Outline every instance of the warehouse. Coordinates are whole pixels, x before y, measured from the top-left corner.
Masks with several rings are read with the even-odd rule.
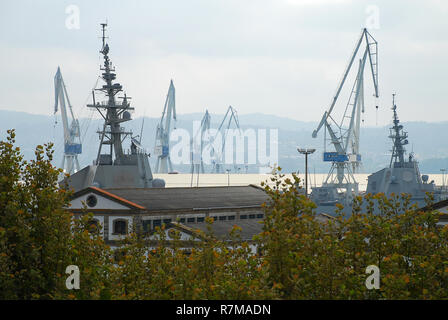
[[[261,220],[265,217],[261,205],[270,199],[263,189],[254,185],[247,186],[205,187],[197,188],[113,188],[103,189],[96,187],[88,187],[74,193],[69,210],[76,215],[88,212],[93,212],[93,223],[99,226],[107,244],[114,246],[130,232],[139,229],[151,236],[154,230],[163,224],[167,226],[167,237],[169,241],[169,228],[177,228],[181,234],[181,240],[189,241],[193,238],[200,239],[196,230],[205,230],[205,217],[214,218],[214,228],[219,236],[224,238],[234,225],[242,227],[242,240],[251,240],[253,236],[262,230]]]

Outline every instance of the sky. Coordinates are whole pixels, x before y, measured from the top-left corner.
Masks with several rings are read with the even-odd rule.
[[[176,106],[178,114],[208,111],[222,115],[230,104],[241,114],[264,113],[305,121],[318,121],[329,106],[362,28],[366,27],[378,42],[379,100],[373,97],[372,78],[367,67],[364,74],[366,108],[363,117],[367,126],[384,125],[391,122],[391,95],[395,92],[402,121],[448,121],[447,103],[448,45],[448,2],[440,0],[412,1],[408,0],[380,1],[345,0],[217,0],[101,1],[1,0],[0,5],[0,109],[21,111],[38,114],[52,114],[54,106],[53,76],[60,65],[75,114],[79,117],[92,116],[84,105],[92,100],[90,94],[99,74],[100,23],[107,21],[111,60],[116,67],[117,77],[136,109],[134,116],[160,117],[171,78],[176,88]],[[342,95],[334,110],[344,110],[358,64],[357,58]]]

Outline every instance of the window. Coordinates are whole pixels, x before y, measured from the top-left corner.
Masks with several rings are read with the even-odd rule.
[[[97,219],[93,219],[89,221],[89,232],[94,233],[92,232],[96,232],[99,228],[99,221]]]
[[[157,227],[161,227],[162,223],[162,220],[160,219],[155,219],[157,220],[153,220],[153,229],[155,229]]]
[[[243,219],[247,219],[247,215],[240,215],[240,219],[243,220]]]
[[[262,214],[257,214],[256,217],[259,218],[263,218],[264,215]]]
[[[163,223],[165,223],[166,224],[171,222],[173,220],[169,218],[167,219],[163,219]]]
[[[180,218],[179,221],[181,223],[185,223],[186,219],[184,218]]]
[[[195,222],[195,218],[193,217],[189,217],[191,218],[187,218],[187,222],[190,223],[194,223]]]
[[[249,217],[249,219],[255,219],[255,214],[250,214]]]
[[[219,216],[219,221],[223,221],[226,220],[227,217],[225,216]]]
[[[217,221],[218,217],[216,216],[211,217],[213,218],[213,221]]]
[[[205,218],[203,217],[198,217],[197,220],[198,223],[204,222],[205,220]]]
[[[86,200],[87,205],[90,207],[95,207],[97,204],[97,197],[94,195],[89,195]]]
[[[118,219],[113,221],[113,233],[115,234],[119,234],[123,235],[127,234],[127,221],[126,221],[122,219]]]
[[[235,216],[234,215],[228,216],[227,220],[228,219],[229,220],[235,220]]]
[[[144,232],[149,232],[151,229],[151,220],[143,220],[143,228]]]

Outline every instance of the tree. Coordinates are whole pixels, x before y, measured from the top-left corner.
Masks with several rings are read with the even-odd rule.
[[[448,227],[438,225],[438,211],[422,211],[411,205],[408,195],[394,195],[388,198],[381,194],[355,198],[350,216],[343,216],[342,205],[335,216],[324,221],[319,220],[315,204],[301,193],[298,176],[288,179],[277,170],[264,187],[270,199],[263,206],[265,213],[262,233],[255,238],[258,248],[255,252],[249,244],[241,240],[239,227],[235,226],[226,241],[216,238],[212,231],[213,219],[207,219],[208,229],[195,235],[202,241],[190,241],[195,245],[188,251],[183,247],[179,232],[175,227],[169,230],[169,241],[165,224],[149,236],[136,228],[114,251],[107,247],[98,227],[92,224],[93,215],[86,210],[75,219],[68,210],[72,193],[56,183],[61,170],[51,165],[53,153],[51,144],[36,147],[35,159],[27,163],[14,143],[15,133],[10,129],[6,141],[0,141],[0,289],[0,299],[286,299],[448,299]],[[65,269],[70,265],[77,265],[81,275],[80,290],[67,290]],[[366,267],[376,265],[380,271],[380,287],[377,291],[366,288]]]
[[[313,203],[297,192],[298,178],[293,174],[294,181],[285,178],[279,173],[270,179],[274,187],[265,186],[266,191],[270,196],[271,202],[267,204],[264,229],[260,239],[264,262],[268,270],[270,280],[281,298],[288,299],[439,299],[448,297],[448,226],[438,226],[439,213],[435,211],[421,211],[414,205],[410,205],[410,195],[393,195],[388,199],[384,194],[359,196],[354,200],[351,216],[343,217],[341,205],[337,215],[326,223],[317,222]],[[365,272],[368,265],[375,265],[379,267],[381,275],[380,290],[368,290],[365,284],[366,276]]]
[[[105,248],[98,244],[98,237],[92,238],[86,234],[87,225],[83,219],[74,221],[71,214],[65,209],[69,206],[71,192],[58,186],[57,180],[62,169],[56,169],[51,163],[53,156],[52,144],[36,147],[34,160],[28,162],[24,160],[18,147],[14,147],[15,139],[15,130],[8,130],[7,141],[0,141],[0,277],[0,299],[39,299],[68,298],[74,296],[65,286],[66,266],[76,264],[83,267],[83,283],[93,286],[84,290],[93,293],[99,281],[89,283],[89,275],[97,273],[104,259],[102,257],[107,254]],[[98,254],[100,259],[93,263],[92,253]],[[77,296],[92,298],[96,295],[82,295],[82,289]],[[90,273],[87,266],[92,266],[96,269]]]

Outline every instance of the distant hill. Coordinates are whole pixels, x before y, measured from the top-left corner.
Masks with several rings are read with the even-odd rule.
[[[239,121],[242,129],[252,128],[257,129],[278,129],[279,141],[279,164],[285,172],[303,171],[304,165],[304,160],[296,151],[297,146],[315,147],[318,151],[310,157],[310,170],[319,173],[327,173],[330,164],[321,162],[321,154],[323,146],[323,139],[321,134],[316,140],[310,136],[317,123],[309,122],[304,122],[278,116],[256,113],[239,115]],[[33,158],[36,145],[51,142],[55,143],[55,165],[61,165],[63,145],[61,117],[37,115],[20,112],[0,110],[0,138],[4,139],[7,129],[15,128],[17,133],[16,140],[27,159]],[[407,151],[413,151],[420,163],[420,170],[425,173],[440,173],[440,168],[448,168],[448,141],[445,133],[448,127],[448,122],[429,123],[421,122],[403,122],[404,128],[409,134],[410,143],[407,147]],[[363,158],[363,172],[370,173],[389,165],[390,157],[391,142],[388,137],[390,128],[386,127],[367,127],[362,129],[361,136],[361,151]],[[80,119],[81,129],[83,137],[83,153],[80,157],[81,167],[91,163],[96,156],[99,141],[96,132],[102,125],[102,121],[94,119]],[[159,119],[153,118],[145,118],[142,144],[151,153],[154,148],[155,129]],[[177,128],[184,128],[191,132],[192,122],[201,120],[203,114],[197,113],[178,114]],[[140,133],[142,118],[138,118],[125,124],[136,135]],[[212,127],[216,128],[224,115],[211,114]],[[179,172],[189,172],[189,166],[174,166]],[[258,172],[258,166],[248,166],[248,172]],[[242,171],[246,171],[244,166],[240,166]]]

